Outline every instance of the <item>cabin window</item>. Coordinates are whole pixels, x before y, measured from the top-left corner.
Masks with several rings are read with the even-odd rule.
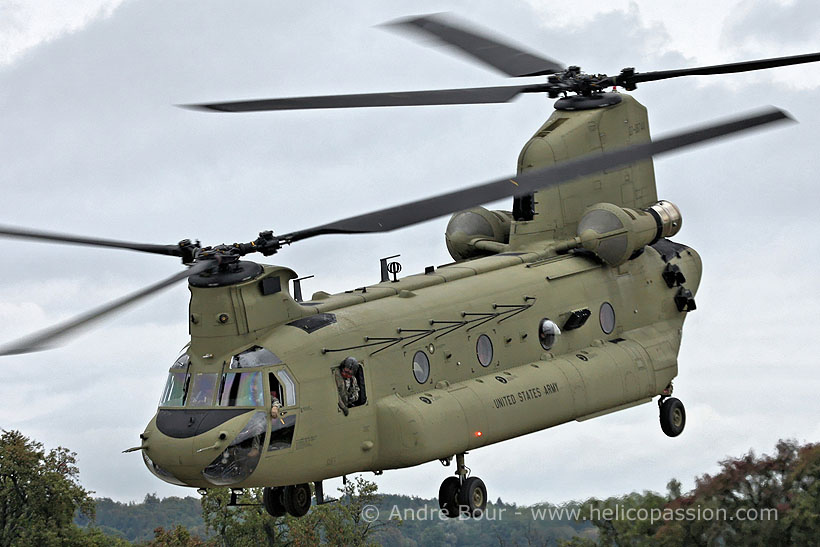
[[[346,357],[339,366],[333,367],[332,371],[338,395],[338,407],[346,417],[349,413],[349,409],[366,404],[366,394],[363,367],[355,357]]]
[[[291,446],[295,428],[296,415],[284,415],[272,420],[271,425],[271,431],[268,451],[280,450],[288,448]]]
[[[232,357],[229,368],[233,369],[240,368],[248,368],[271,365],[281,364],[282,360],[271,351],[259,346],[254,346]]]
[[[429,359],[424,351],[417,351],[413,358],[412,365],[414,377],[418,383],[423,384],[429,379],[430,373],[430,364]]]
[[[217,382],[219,374],[215,373],[198,373],[193,376],[192,386],[190,390],[191,396],[188,401],[188,407],[198,407],[211,406],[215,397],[217,386]]]
[[[601,306],[599,312],[599,320],[602,331],[606,334],[610,334],[614,330],[616,322],[614,309],[609,302],[604,302]]]
[[[227,373],[223,375],[219,393],[218,406],[264,406],[264,395],[262,379],[262,372],[248,372],[246,373]]]
[[[481,334],[477,340],[476,345],[476,352],[479,363],[484,367],[488,367],[491,363],[493,359],[493,345],[491,339],[485,334]]]
[[[561,332],[558,326],[552,321],[544,317],[539,323],[538,334],[540,343],[543,349],[547,350],[551,349]]]

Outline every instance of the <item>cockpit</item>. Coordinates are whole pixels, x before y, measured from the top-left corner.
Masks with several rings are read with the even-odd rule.
[[[296,424],[296,414],[293,410],[297,401],[296,384],[287,367],[272,351],[258,346],[254,346],[233,356],[220,372],[195,370],[188,354],[184,352],[172,365],[160,401],[156,421],[157,430],[171,439],[185,439],[210,433],[217,441],[194,449],[194,456],[210,453],[216,454],[213,460],[202,469],[201,477],[214,486],[229,486],[245,480],[257,466],[263,453],[285,450],[291,447]],[[184,484],[173,473],[160,467],[149,458],[147,449],[142,451],[147,467],[158,477],[175,484]],[[245,426],[230,439],[219,427],[240,416],[246,417]]]

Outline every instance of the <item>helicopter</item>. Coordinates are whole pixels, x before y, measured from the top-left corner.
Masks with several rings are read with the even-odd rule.
[[[693,142],[784,118],[776,111],[667,140],[650,142],[645,109],[627,94],[604,92],[613,85],[630,90],[639,83],[677,76],[750,70],[820,60],[817,55],[645,74],[624,71],[615,77],[585,75],[578,70],[492,42],[486,57],[488,39],[427,16],[407,22],[514,72],[511,76],[547,75],[548,83],[485,89],[199,105],[210,110],[234,110],[507,101],[524,92],[559,97],[555,111],[521,152],[518,175],[485,186],[279,236],[267,231],[248,243],[207,247],[186,239],[176,245],[145,245],[4,228],[3,235],[131,249],[180,257],[189,269],[144,291],[6,349],[6,354],[36,349],[171,283],[188,279],[192,294],[190,314],[191,347],[172,367],[160,411],[144,433],[140,450],[151,470],[165,480],[203,488],[265,486],[266,506],[272,514],[303,514],[309,506],[311,481],[320,502],[321,480],[360,470],[381,471],[428,461],[456,459],[456,474],[441,483],[440,502],[447,515],[480,514],[486,503],[486,488],[477,477],[468,476],[463,454],[469,450],[571,420],[584,420],[660,397],[662,428],[678,435],[686,421],[682,404],[670,396],[683,317],[692,310],[701,267],[695,250],[669,242],[681,225],[680,213],[670,203],[657,201],[649,156]],[[300,301],[296,274],[287,268],[260,266],[240,259],[253,251],[269,256],[298,241],[323,234],[386,231],[464,209],[452,218],[446,241],[455,262],[419,275],[390,280],[337,295],[317,293],[310,301]],[[341,401],[337,381],[345,360],[356,360],[356,400]],[[511,213],[468,209],[509,194],[516,197]],[[281,403],[275,419],[270,412],[272,392]],[[538,64],[509,67],[509,57]],[[606,159],[597,163],[579,159],[590,154]]]

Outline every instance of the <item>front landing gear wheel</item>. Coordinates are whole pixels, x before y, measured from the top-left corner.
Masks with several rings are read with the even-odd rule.
[[[487,503],[487,493],[486,488],[482,480],[477,477],[470,477],[465,479],[458,493],[458,500],[460,508],[464,513],[475,518],[479,517],[484,513]]]
[[[684,406],[682,402],[676,398],[667,398],[660,406],[660,422],[663,432],[670,437],[676,437],[682,432],[685,426],[686,416]]]
[[[308,484],[304,483],[303,484],[293,485],[284,487],[282,499],[284,507],[289,514],[297,518],[305,515],[310,510],[312,493]]]
[[[274,517],[280,517],[285,515],[286,511],[283,501],[283,487],[265,487],[263,491],[263,505],[268,514]]]
[[[459,507],[458,495],[460,484],[459,477],[452,476],[445,479],[440,486],[439,495],[439,503],[442,511],[448,518],[456,518],[459,514]]]

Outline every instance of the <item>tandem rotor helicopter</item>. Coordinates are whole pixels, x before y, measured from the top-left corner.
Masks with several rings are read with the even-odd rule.
[[[394,22],[394,27],[432,37],[511,77],[543,77],[546,81],[511,86],[240,101],[190,105],[194,109],[229,112],[356,107],[501,103],[525,93],[542,93],[555,100],[553,112],[520,151],[517,175],[453,192],[280,235],[265,230],[249,242],[206,246],[188,238],[172,245],[153,245],[0,226],[0,236],[125,249],[181,258],[185,271],[77,318],[0,347],[0,356],[44,350],[83,328],[174,283],[187,279],[191,294],[189,313],[190,344],[171,366],[158,410],[136,445],[150,471],[168,483],[199,488],[230,487],[236,496],[243,488],[264,487],[264,506],[272,516],[307,514],[313,498],[324,504],[322,480],[362,471],[382,472],[438,460],[454,469],[438,490],[441,508],[449,517],[482,515],[488,499],[486,486],[464,463],[468,451],[574,420],[582,421],[658,399],[661,430],[673,438],[685,429],[685,406],[672,395],[683,321],[695,307],[702,262],[694,249],[670,240],[681,228],[682,216],[675,204],[657,199],[652,156],[789,118],[777,108],[651,141],[646,108],[627,93],[642,83],[690,75],[716,75],[820,61],[820,53],[704,67],[641,73],[629,67],[615,76],[586,73],[543,56],[525,52],[440,16],[421,16]],[[257,264],[243,257],[257,252],[270,257],[289,245],[318,235],[386,232],[445,215],[452,214],[444,238],[454,262],[399,279],[399,265],[382,261],[382,282],[337,294],[318,292],[304,301],[298,275],[288,267]],[[512,211],[489,211],[480,205],[512,196]]]

